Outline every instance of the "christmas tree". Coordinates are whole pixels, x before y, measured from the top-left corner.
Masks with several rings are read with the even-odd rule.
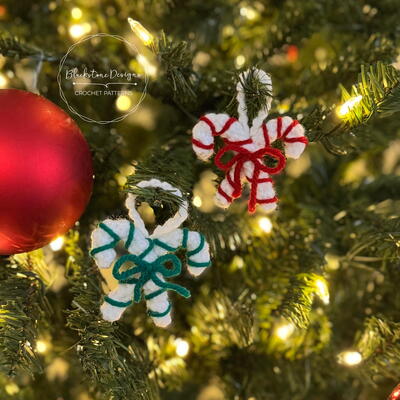
[[[38,250],[0,256],[0,398],[28,400],[156,399],[239,400],[338,400],[385,400],[400,380],[400,297],[396,294],[400,280],[400,151],[398,114],[400,103],[398,0],[281,0],[240,1],[228,0],[85,0],[4,0],[0,5],[0,87],[36,92],[65,110],[76,121],[90,147],[95,178],[90,202],[77,223],[69,231]],[[209,246],[212,265],[196,279],[188,279],[184,250],[166,260],[182,267],[182,274],[168,280],[192,293],[189,299],[182,298],[186,291],[167,291],[172,305],[172,322],[165,330],[152,323],[143,301],[130,305],[119,320],[108,322],[100,310],[105,296],[118,285],[109,269],[99,270],[91,241],[92,231],[105,219],[129,219],[125,201],[128,195],[137,198],[138,211],[150,230],[168,220],[186,200],[189,205],[183,232],[200,232]],[[212,112],[238,118],[237,87],[242,88],[248,120],[253,120],[261,108],[270,110],[266,122],[290,117],[303,125],[308,145],[299,159],[286,159],[286,167],[272,178],[280,206],[267,215],[259,203],[252,214],[246,209],[255,177],[228,209],[217,207],[213,198],[226,172],[213,163],[197,160],[191,132],[202,116]],[[276,161],[271,155],[285,153],[281,144],[272,143],[270,152],[261,156],[267,168],[274,168]],[[153,179],[168,183],[182,193],[139,185]],[[264,84],[256,73],[262,69],[272,78],[272,85]],[[113,71],[107,78],[92,71]],[[215,138],[217,152],[223,141]],[[107,86],[91,87],[95,81]],[[124,87],[111,86],[118,80]],[[72,91],[72,82],[81,92]]]

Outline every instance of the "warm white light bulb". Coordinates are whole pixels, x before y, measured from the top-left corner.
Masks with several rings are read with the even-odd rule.
[[[245,56],[243,55],[238,55],[235,59],[235,64],[236,68],[240,68],[245,64],[246,60]]]
[[[325,260],[327,264],[327,269],[332,270],[337,270],[340,266],[340,261],[339,257],[333,254],[328,253],[328,254],[325,255]]]
[[[54,251],[58,251],[63,247],[64,241],[64,237],[62,236],[60,236],[51,242],[50,243],[50,248]]]
[[[259,226],[264,232],[269,233],[272,231],[272,224],[271,220],[267,217],[262,217],[258,220],[258,224]]]
[[[75,39],[79,39],[81,37],[85,34],[85,27],[81,24],[74,24],[70,26],[69,31],[71,37]]]
[[[126,111],[130,109],[132,105],[132,102],[129,96],[123,95],[121,95],[117,98],[116,103],[116,108],[120,111]]]
[[[149,45],[153,42],[154,38],[152,34],[145,28],[143,26],[141,23],[131,18],[128,18],[128,23],[129,23],[132,30],[140,39],[144,45],[148,46]]]
[[[341,117],[343,117],[351,111],[355,106],[361,102],[362,98],[362,96],[361,95],[351,98],[347,101],[341,106],[340,107],[338,111],[338,115]]]
[[[321,278],[318,278],[315,282],[316,287],[317,291],[317,295],[320,297],[324,304],[329,304],[330,299],[328,287],[326,282],[325,279]]]
[[[345,351],[339,355],[339,361],[344,364],[348,366],[354,366],[359,364],[362,360],[362,355],[357,351]]]
[[[193,200],[192,202],[195,207],[201,207],[202,203],[202,201],[200,197],[201,196],[194,196]]]
[[[294,332],[295,326],[291,323],[284,323],[277,327],[275,332],[279,339],[284,340],[288,339],[292,334]]]
[[[177,338],[174,343],[175,344],[176,352],[176,353],[179,357],[184,358],[189,352],[190,347],[188,342],[186,340],[179,338]]]
[[[247,7],[241,7],[240,12],[240,14],[250,20],[252,20],[256,18],[257,17],[257,13],[253,8]]]
[[[20,391],[19,387],[13,382],[11,382],[5,385],[5,389],[6,393],[12,396],[14,396]]]
[[[0,74],[0,87],[1,89],[7,87],[8,81],[5,75],[1,73]]]
[[[73,7],[71,11],[71,15],[73,19],[77,20],[81,19],[83,14],[81,9],[78,7]]]
[[[48,347],[46,343],[47,342],[41,341],[43,340],[38,340],[36,343],[36,351],[39,353],[45,353]]]

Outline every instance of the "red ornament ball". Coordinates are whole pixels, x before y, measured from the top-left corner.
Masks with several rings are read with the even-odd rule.
[[[52,241],[55,237],[64,233],[79,219],[89,200],[93,185],[93,173],[91,157],[88,145],[77,125],[62,109],[43,97],[29,92],[13,89],[0,90],[0,255],[7,255],[29,251],[40,248]]]
[[[397,385],[388,398],[388,400],[396,400],[400,399],[400,384],[398,385]]]

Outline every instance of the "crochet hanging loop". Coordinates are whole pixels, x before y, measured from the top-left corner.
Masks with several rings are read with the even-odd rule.
[[[154,262],[145,262],[142,257],[131,254],[127,254],[120,257],[115,264],[113,270],[113,275],[120,283],[135,284],[134,295],[134,301],[137,303],[141,301],[142,295],[142,290],[145,284],[149,281],[151,281],[161,289],[174,291],[186,298],[190,297],[190,291],[180,285],[167,282],[159,278],[158,273],[164,278],[174,277],[181,273],[182,265],[180,260],[175,254],[167,254],[157,258]],[[124,271],[120,271],[126,262],[131,262],[137,265]],[[166,265],[169,261],[172,265],[172,268],[168,268]],[[139,278],[134,276],[139,274]]]

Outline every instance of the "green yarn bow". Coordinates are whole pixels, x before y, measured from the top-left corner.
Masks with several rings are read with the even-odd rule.
[[[127,254],[120,257],[115,264],[113,268],[113,275],[120,283],[135,284],[134,293],[134,302],[139,303],[142,297],[142,290],[145,284],[150,280],[154,282],[160,289],[146,296],[145,299],[147,300],[155,297],[167,290],[171,290],[176,292],[187,299],[191,294],[189,290],[180,285],[161,280],[157,275],[157,273],[161,274],[164,278],[174,277],[181,273],[182,265],[180,260],[175,254],[166,254],[158,258],[152,262],[145,262],[141,256],[131,254]],[[124,271],[120,271],[121,267],[127,262],[134,262],[135,266]],[[168,262],[172,262],[172,268],[169,268],[164,265]],[[132,275],[140,274],[138,278],[133,278]]]

